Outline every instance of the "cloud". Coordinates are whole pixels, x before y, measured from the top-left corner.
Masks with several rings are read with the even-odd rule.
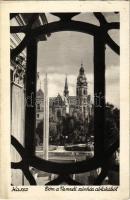
[[[83,61],[85,67],[88,73],[93,71],[93,37],[85,34],[76,32],[72,32],[66,31],[68,32],[63,32],[52,34],[48,40],[44,42],[39,43],[38,48],[38,70],[42,72],[46,72],[50,73],[54,72],[63,73],[76,74],[78,71],[81,64],[81,61]]]
[[[88,34],[70,31],[64,31],[60,32],[52,33],[50,37],[47,38],[47,41],[41,42],[38,43],[38,69],[43,72],[46,72],[51,73],[55,71],[55,72],[62,73],[66,73],[66,71],[70,74],[77,73],[77,72],[82,60],[85,66],[87,73],[92,73],[93,71],[93,61],[94,49],[93,38],[92,36]],[[112,65],[119,65],[119,57],[111,48],[106,45],[106,68],[107,68]],[[84,20],[89,22],[92,23],[97,23],[97,20],[92,13],[83,13],[73,18],[78,18],[78,20],[84,21]],[[119,43],[119,30],[112,30],[108,32],[112,38],[115,42]],[[108,21],[117,21],[119,20],[119,16],[112,13],[106,13],[104,14]],[[52,14],[51,17],[51,21],[53,17],[53,15]]]
[[[110,67],[106,69],[105,76],[106,80],[106,84],[110,84],[117,83],[118,84],[120,76],[120,67],[119,66],[115,66],[114,65],[110,66]]]
[[[38,43],[38,70],[43,80],[43,78],[45,73],[48,72],[49,88],[49,96],[56,96],[58,93],[63,94],[65,78],[67,74],[70,95],[75,95],[76,91],[76,81],[79,71],[81,65],[81,61],[83,61],[85,71],[88,83],[88,93],[93,96],[94,84],[93,75],[93,71],[94,66],[93,61],[94,50],[93,37],[87,34],[77,32],[64,31],[58,32],[51,35],[46,41]],[[106,45],[105,57],[106,57],[105,61],[106,67],[106,99],[115,105],[119,105],[119,57],[111,48]],[[84,21],[91,23],[98,24],[97,20],[92,13],[83,13],[74,17],[75,20]],[[119,21],[119,15],[115,15],[114,13],[103,13],[109,22],[115,21]],[[119,32],[116,30],[109,32],[109,33],[113,40],[119,43]],[[49,17],[50,21],[53,21],[53,17],[51,14]],[[42,85],[43,88],[43,82]],[[55,16],[54,19],[55,21]]]

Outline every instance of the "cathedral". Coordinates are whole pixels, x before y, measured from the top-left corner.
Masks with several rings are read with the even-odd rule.
[[[50,120],[56,121],[60,119],[60,117],[64,116],[67,114],[69,114],[71,116],[75,116],[82,117],[83,120],[88,120],[89,123],[89,119],[92,114],[92,106],[91,97],[88,93],[87,88],[87,80],[86,78],[84,68],[82,63],[79,72],[79,74],[77,78],[76,91],[76,95],[74,96],[70,96],[69,93],[69,88],[67,80],[67,78],[66,76],[64,89],[62,97],[59,93],[57,96],[58,97],[50,97],[49,100],[49,117],[52,119]],[[36,119],[36,127],[40,121],[43,120],[44,110],[44,94],[42,90],[40,88],[37,92],[37,100]]]

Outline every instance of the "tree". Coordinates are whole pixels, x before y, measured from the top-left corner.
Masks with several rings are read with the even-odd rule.
[[[114,107],[112,104],[107,103],[106,105],[105,112],[105,147],[106,149],[110,147],[109,146],[113,144],[116,140],[119,140],[119,118],[120,112],[119,114],[119,109]]]
[[[105,148],[108,148],[115,140],[119,139],[119,121],[120,113],[118,108],[114,107],[115,106],[109,103],[107,103],[105,109],[105,130],[104,128],[105,134]],[[88,138],[91,138],[91,136],[94,136],[94,117],[93,115],[90,119],[90,121],[88,125],[88,134],[87,132]]]
[[[57,144],[57,132],[56,123],[52,120],[50,118],[49,125],[49,143],[53,145],[56,144]]]

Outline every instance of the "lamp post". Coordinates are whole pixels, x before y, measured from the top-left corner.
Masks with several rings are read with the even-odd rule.
[[[44,80],[44,123],[43,121],[44,125],[43,140],[43,155],[45,160],[48,160],[48,154],[49,138],[49,107],[48,92],[48,87],[47,72]]]

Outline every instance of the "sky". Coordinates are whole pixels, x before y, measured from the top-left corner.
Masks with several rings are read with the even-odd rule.
[[[93,89],[94,85],[93,68],[94,68],[93,63],[93,36],[86,34],[77,32],[67,31],[63,32],[59,32],[51,34],[51,36],[47,38],[47,41],[39,42],[38,45],[38,70],[40,77],[37,83],[37,87],[39,88],[41,87],[44,91],[44,76],[46,72],[48,75],[48,86],[49,96],[53,97],[59,94],[63,95],[64,85],[66,76],[67,76],[68,82],[69,92],[70,96],[76,96],[76,82],[80,67],[82,62],[83,64],[88,84],[88,93],[91,94],[93,100]],[[114,52],[106,45],[106,73],[105,71],[106,77],[106,101],[111,103],[118,107],[120,103],[119,96],[120,98],[119,89],[119,80],[120,76],[119,71],[120,71],[119,60],[119,56]],[[98,21],[92,13],[82,13],[73,18],[73,20],[88,22],[96,25],[100,25]],[[104,13],[104,15],[109,22],[119,21],[119,14],[111,13]],[[113,40],[119,45],[119,30],[113,30],[108,32]],[[53,21],[59,20],[58,18],[50,14],[46,14],[49,23]]]

